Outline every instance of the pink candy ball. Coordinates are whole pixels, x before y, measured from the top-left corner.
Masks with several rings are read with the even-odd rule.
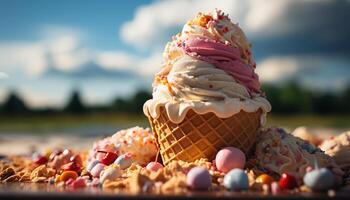
[[[245,155],[240,149],[232,147],[226,147],[218,152],[215,159],[216,168],[220,171],[224,172],[225,173],[235,168],[243,169],[246,161]]]
[[[278,182],[272,182],[271,185],[271,190],[272,194],[276,195],[280,193],[281,193],[281,189]]]
[[[157,171],[163,168],[163,165],[158,162],[151,162],[147,164],[146,169],[150,170],[151,171]]]
[[[200,167],[194,167],[188,172],[186,180],[187,185],[192,189],[197,190],[207,190],[211,185],[211,175],[210,175],[208,170],[204,168]]]
[[[71,183],[71,187],[76,188],[81,188],[86,186],[86,180],[84,178],[80,177],[75,180],[75,181]]]
[[[100,177],[100,173],[103,171],[106,166],[107,165],[101,164],[103,163],[99,163],[95,165],[90,172],[90,174],[94,177]]]

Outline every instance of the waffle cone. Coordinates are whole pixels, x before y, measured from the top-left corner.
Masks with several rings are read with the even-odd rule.
[[[154,132],[160,149],[160,154],[164,164],[168,164],[171,160],[181,160],[191,162],[201,158],[208,158],[209,160],[213,160],[217,152],[224,147],[233,146],[241,149],[246,155],[250,151],[256,140],[260,123],[261,110],[251,113],[249,113],[242,111],[228,118],[219,118],[214,113],[198,114],[191,110],[188,111],[183,121],[178,124],[171,122],[163,106],[160,110],[160,116],[156,119],[149,117],[149,121]]]

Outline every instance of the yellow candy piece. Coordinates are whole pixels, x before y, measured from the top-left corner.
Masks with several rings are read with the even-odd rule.
[[[52,150],[48,148],[49,149],[45,149],[44,154],[45,157],[48,158],[49,158],[52,153]]]
[[[211,20],[211,16],[204,15],[200,16],[197,20],[197,23],[199,26],[206,27],[207,23]]]
[[[263,175],[258,176],[255,181],[257,183],[263,184],[267,184],[270,185],[274,180],[272,177],[266,174],[261,174]]]
[[[70,179],[74,179],[75,180],[78,176],[77,172],[73,171],[64,171],[60,176],[60,181],[66,181]]]

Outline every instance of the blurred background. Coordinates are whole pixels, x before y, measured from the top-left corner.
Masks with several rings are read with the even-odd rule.
[[[184,23],[195,16],[198,11],[206,12],[218,8],[229,14],[231,19],[240,25],[253,45],[253,52],[257,65],[257,72],[273,108],[268,118],[268,125],[278,125],[292,130],[301,125],[334,133],[350,128],[350,25],[350,1],[334,0],[295,1],[291,0],[249,0],[245,1],[233,0],[187,0],[151,1],[147,0],[129,1],[90,0],[58,1],[34,0],[0,0],[0,140],[6,140],[6,136],[11,136],[27,134],[69,134],[100,135],[111,134],[119,129],[137,125],[149,126],[142,112],[143,103],[151,97],[151,85],[154,73],[160,70],[162,51],[167,41],[180,30]]]

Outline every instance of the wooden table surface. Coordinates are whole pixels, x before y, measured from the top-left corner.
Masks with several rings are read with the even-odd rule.
[[[350,200],[350,189],[336,192],[334,194],[320,193],[284,194],[275,196],[271,195],[266,195],[261,193],[247,192],[192,192],[185,195],[165,195],[143,194],[133,195],[122,193],[115,193],[117,192],[103,190],[99,188],[93,188],[89,187],[82,189],[75,190],[69,189],[58,188],[53,185],[33,183],[8,183],[4,184],[0,184],[0,199],[51,199],[49,200],[62,199],[119,199],[123,200],[126,199],[172,199],[176,200],[181,199],[199,199],[203,200],[212,199],[229,199],[236,200],[241,199],[245,200],[262,199],[283,199],[287,200],[308,199],[324,200],[329,199]]]

